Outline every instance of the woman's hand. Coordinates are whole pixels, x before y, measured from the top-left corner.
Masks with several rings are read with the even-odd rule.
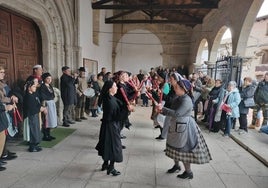
[[[42,106],[41,105],[40,112],[44,112],[42,113],[47,114],[47,108]]]
[[[128,105],[127,106],[128,110],[131,112],[135,111],[134,110],[134,106],[130,104]]]
[[[5,107],[6,111],[10,111],[14,109],[15,107],[14,103],[13,105],[8,104],[10,105],[6,105]]]
[[[162,109],[163,107],[161,103],[159,104],[157,104],[155,108],[156,112],[161,113],[162,113]]]
[[[18,103],[18,98],[16,96],[12,95],[11,97],[11,101],[14,103]]]

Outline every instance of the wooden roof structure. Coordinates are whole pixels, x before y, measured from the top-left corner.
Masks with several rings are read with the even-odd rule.
[[[193,27],[198,24],[202,23],[205,16],[213,9],[217,9],[219,4],[220,0],[100,0],[92,2],[92,9],[107,9],[113,10],[113,15],[105,18],[105,23],[110,24],[137,24],[142,23],[155,24],[159,23],[164,24],[181,24],[187,26]]]

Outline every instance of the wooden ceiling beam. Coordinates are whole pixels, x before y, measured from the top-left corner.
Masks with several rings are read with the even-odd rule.
[[[176,20],[137,20],[133,19],[129,20],[119,20],[107,19],[106,17],[105,22],[105,23],[110,24],[135,24],[148,23],[155,24],[153,23],[170,24],[180,24],[192,26],[197,24],[201,24],[203,22],[198,20],[194,21],[190,21]]]
[[[107,5],[92,3],[92,8],[95,9],[105,9],[124,10],[173,10],[192,9],[214,9],[218,8],[218,5],[216,4],[183,4],[177,5],[179,4],[165,5],[157,5],[153,4],[145,5],[144,4],[124,5],[125,4],[118,5],[110,4],[112,5]]]
[[[130,14],[134,12],[136,12],[136,10],[128,10],[130,11],[125,11],[115,15],[105,19],[109,20],[115,19],[129,14]]]
[[[113,0],[101,0],[91,3],[95,5],[93,6],[98,6],[102,5],[106,3],[113,2]]]

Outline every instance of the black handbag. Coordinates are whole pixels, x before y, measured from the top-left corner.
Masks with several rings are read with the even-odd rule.
[[[243,100],[245,107],[251,108],[255,106],[255,102],[253,97],[248,98],[244,99],[244,102]]]

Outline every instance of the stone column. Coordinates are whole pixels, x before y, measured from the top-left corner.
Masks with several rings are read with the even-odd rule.
[[[208,72],[207,70],[207,75],[208,75],[212,78],[214,78],[215,74],[215,63],[213,62],[206,61],[204,62],[207,66],[207,68]]]

